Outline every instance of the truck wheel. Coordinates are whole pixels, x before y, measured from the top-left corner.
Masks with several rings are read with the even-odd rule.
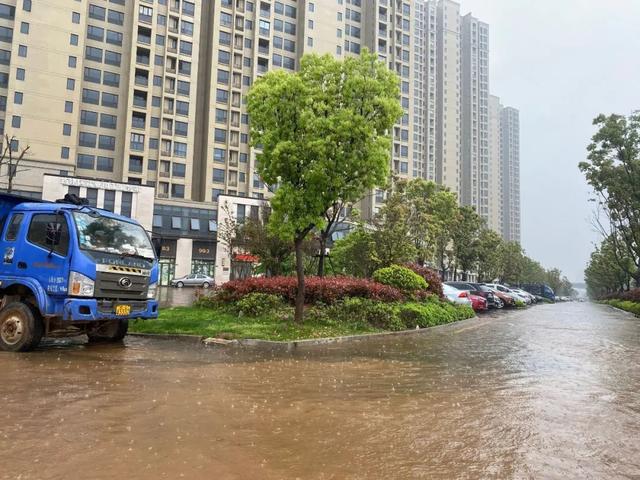
[[[0,349],[5,351],[18,352],[22,352],[32,350],[39,344],[43,334],[43,323],[41,317],[34,307],[19,301],[8,303],[0,312]]]
[[[128,320],[113,320],[111,321],[106,321],[102,322],[94,328],[87,331],[88,338],[90,343],[104,342],[115,343],[123,340],[127,333],[128,329]]]

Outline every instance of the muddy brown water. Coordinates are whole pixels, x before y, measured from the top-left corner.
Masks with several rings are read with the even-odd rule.
[[[565,478],[588,479],[640,478],[640,320],[609,308],[582,303],[541,306],[507,314],[495,314],[410,338],[392,338],[304,350],[291,354],[260,353],[221,348],[205,348],[181,342],[128,338],[124,346],[88,346],[78,341],[55,341],[30,354],[0,354],[0,479],[256,479]]]

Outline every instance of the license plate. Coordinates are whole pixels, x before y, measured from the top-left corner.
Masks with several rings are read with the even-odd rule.
[[[121,316],[129,315],[131,311],[131,306],[129,305],[116,305],[115,308],[115,314]]]

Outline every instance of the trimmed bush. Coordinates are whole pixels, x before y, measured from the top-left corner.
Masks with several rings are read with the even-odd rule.
[[[407,328],[414,328],[418,326],[422,328],[434,326],[474,317],[476,315],[471,308],[467,306],[458,306],[445,302],[438,303],[410,303],[399,305],[397,310],[399,317]]]
[[[601,302],[612,306],[632,313],[636,315],[636,316],[640,316],[640,302],[636,302],[627,300],[611,299],[613,300],[608,300]]]
[[[383,329],[395,331],[404,329],[405,325],[398,317],[395,310],[394,305],[360,298],[349,298],[331,307],[331,311],[335,317],[349,321],[365,322],[372,326]]]
[[[333,304],[345,298],[355,297],[384,302],[395,302],[404,300],[402,292],[395,288],[369,280],[350,277],[306,277],[305,282],[305,304],[323,303],[329,305]],[[297,290],[297,281],[295,277],[260,277],[227,282],[220,287],[220,298],[227,302],[233,302],[251,293],[257,292],[277,295],[290,304],[294,304]]]
[[[419,275],[410,269],[399,265],[393,265],[389,267],[379,269],[373,273],[373,278],[376,282],[396,288],[405,293],[413,293],[422,290],[426,290],[428,286],[427,282]]]
[[[277,295],[254,292],[247,295],[236,301],[234,307],[240,314],[245,316],[254,317],[273,313],[279,310],[284,306],[282,298]]]
[[[410,269],[414,272],[422,277],[426,281],[428,285],[427,292],[434,294],[443,299],[443,294],[442,281],[438,272],[427,267],[424,267],[415,263],[407,264],[406,263],[405,267]]]

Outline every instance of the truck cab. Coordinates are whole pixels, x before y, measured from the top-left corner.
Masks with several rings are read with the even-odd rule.
[[[0,194],[0,349],[10,351],[26,351],[35,348],[43,337],[56,337],[86,334],[90,341],[121,341],[127,333],[129,319],[157,319],[158,305],[155,297],[158,275],[158,264],[149,235],[138,222],[129,218],[89,206],[66,203],[38,202],[7,194]]]

